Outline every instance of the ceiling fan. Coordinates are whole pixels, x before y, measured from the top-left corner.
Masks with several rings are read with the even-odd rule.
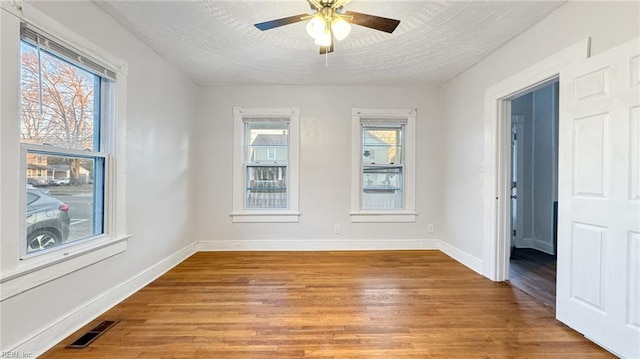
[[[255,27],[262,31],[307,20],[309,20],[306,28],[309,35],[315,39],[315,44],[320,46],[320,54],[326,54],[334,51],[334,38],[340,41],[347,37],[351,30],[351,24],[359,25],[365,27],[389,33],[393,33],[401,21],[393,19],[344,10],[343,8],[349,0],[307,0],[312,10],[312,14],[302,14],[254,24]]]

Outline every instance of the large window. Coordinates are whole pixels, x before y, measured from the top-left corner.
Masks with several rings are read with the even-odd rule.
[[[354,109],[352,113],[352,153],[352,205],[351,218],[353,222],[415,222],[415,110],[396,110]]]
[[[239,107],[234,109],[235,130],[234,159],[234,197],[232,218],[234,222],[296,222],[298,218],[298,132],[299,108],[281,109],[248,109]]]
[[[20,112],[20,138],[22,150],[22,164],[25,172],[26,204],[25,211],[26,225],[23,255],[31,255],[44,252],[50,249],[98,236],[104,233],[105,205],[105,171],[108,155],[106,148],[108,109],[112,108],[112,100],[108,95],[115,80],[115,73],[107,68],[23,24],[21,31]]]
[[[0,302],[60,277],[125,251],[129,236],[126,232],[126,163],[127,63],[32,7],[28,2],[0,2],[0,35],[2,46],[0,53],[0,131],[2,138],[0,142],[1,202],[0,231],[2,274],[0,281]]]

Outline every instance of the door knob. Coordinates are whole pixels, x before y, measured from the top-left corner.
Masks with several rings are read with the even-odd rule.
[[[512,195],[511,198],[513,199],[517,199],[517,195]]]

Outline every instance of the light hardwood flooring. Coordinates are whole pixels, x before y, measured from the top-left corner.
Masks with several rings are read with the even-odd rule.
[[[613,356],[554,319],[553,312],[533,298],[505,283],[491,282],[438,251],[377,251],[373,252],[201,252],[194,255],[47,352],[42,358],[384,358],[607,358]],[[84,350],[63,348],[100,320],[120,319],[119,323]]]

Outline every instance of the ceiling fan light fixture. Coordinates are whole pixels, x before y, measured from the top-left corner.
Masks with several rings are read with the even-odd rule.
[[[319,53],[322,55],[330,53],[334,51],[334,39],[340,41],[348,37],[352,29],[352,24],[392,34],[400,23],[400,20],[383,17],[357,12],[343,10],[343,6],[349,2],[349,0],[306,0],[311,8],[311,14],[300,14],[254,24],[258,30],[263,31],[308,20],[306,27],[306,31],[314,40],[315,44],[320,46]]]
[[[344,39],[350,34],[351,30],[351,26],[347,21],[340,17],[335,17],[331,25],[332,31],[337,40],[340,41]]]
[[[315,44],[321,46],[330,46],[332,41],[332,35],[330,30],[326,29],[319,35],[319,36],[315,38]]]
[[[310,36],[315,39],[322,35],[326,28],[326,24],[323,18],[319,16],[314,16],[307,24],[306,26],[306,30],[309,35]]]

